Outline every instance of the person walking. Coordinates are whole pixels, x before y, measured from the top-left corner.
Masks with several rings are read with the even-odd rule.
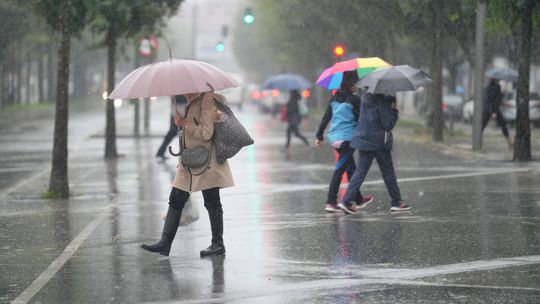
[[[286,133],[287,141],[286,139],[285,151],[288,151],[290,144],[291,137],[291,133],[303,141],[305,145],[309,145],[308,140],[300,133],[299,128],[299,124],[301,123],[302,117],[300,112],[298,103],[301,98],[300,92],[295,89],[290,90],[290,96],[287,103],[286,107],[287,111],[287,119],[288,125]]]
[[[354,149],[350,145],[352,137],[358,121],[360,109],[360,98],[354,94],[356,88],[354,86],[358,80],[358,75],[356,71],[349,71],[344,73],[340,88],[335,95],[331,97],[316,134],[316,139],[314,144],[315,148],[319,148],[324,140],[323,134],[329,123],[331,123],[327,133],[327,137],[330,144],[338,154],[338,159],[330,182],[326,204],[324,209],[328,212],[336,212],[340,210],[337,206],[338,193],[343,174],[346,172],[349,180],[351,179],[356,167],[354,159]],[[359,190],[355,198],[356,202],[365,206],[374,199],[372,195],[363,196]]]
[[[146,250],[168,256],[170,252],[171,246],[176,234],[183,208],[189,197],[191,192],[201,191],[204,199],[204,205],[209,215],[212,238],[210,246],[200,252],[200,256],[216,255],[226,253],[223,238],[223,211],[220,196],[220,189],[234,186],[234,182],[227,160],[222,164],[218,163],[216,157],[216,149],[212,141],[214,130],[214,122],[219,121],[219,112],[213,98],[224,100],[223,96],[208,92],[197,94],[184,94],[187,101],[185,117],[180,116],[177,112],[174,123],[182,128],[182,146],[184,150],[202,146],[211,149],[209,165],[202,169],[190,169],[179,162],[169,198],[169,205],[160,241],[152,245],[142,244],[141,247]]]
[[[485,90],[484,102],[483,104],[482,129],[482,133],[489,122],[490,118],[496,120],[497,125],[501,130],[507,142],[507,145],[510,150],[513,148],[513,140],[509,133],[506,123],[500,110],[501,105],[503,96],[500,85],[498,80],[491,78]]]
[[[178,128],[175,122],[174,117],[178,107],[185,107],[187,101],[183,95],[177,95],[171,98],[171,107],[170,124],[168,132],[164,136],[162,143],[155,156],[164,160],[168,158],[164,155],[169,144],[178,133]]]
[[[376,159],[388,192],[391,198],[391,211],[406,211],[412,209],[402,201],[400,190],[398,186],[391,154],[393,142],[393,136],[391,131],[394,127],[398,119],[398,110],[396,107],[396,100],[394,96],[379,94],[366,93],[362,98],[360,110],[360,117],[351,142],[352,147],[359,150],[358,164],[354,173],[349,182],[346,193],[341,203],[337,206],[347,213],[352,214],[356,213],[358,209],[366,206],[368,204],[361,204],[357,206],[352,203],[358,190],[361,186],[371,166],[373,159]]]

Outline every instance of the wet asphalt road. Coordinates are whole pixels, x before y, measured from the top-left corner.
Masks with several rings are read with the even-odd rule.
[[[100,135],[105,122],[101,111],[70,116],[70,180],[72,197],[68,200],[45,200],[40,197],[48,185],[53,122],[46,118],[18,122],[0,129],[0,303],[133,303],[138,302],[229,303],[540,303],[540,165],[536,162],[521,164],[492,160],[467,153],[452,153],[411,142],[397,130],[394,159],[403,198],[413,206],[411,212],[391,213],[387,194],[376,164],[372,169],[362,190],[375,196],[375,201],[358,215],[328,214],[323,210],[329,181],[333,170],[333,155],[328,145],[316,151],[294,138],[290,156],[283,152],[285,126],[248,106],[239,115],[257,142],[230,161],[237,186],[221,191],[224,210],[226,256],[201,259],[198,252],[210,244],[210,228],[200,192],[193,194],[192,199],[200,208],[200,221],[179,228],[169,259],[140,250],[139,244],[159,239],[171,183],[175,170],[176,160],[156,161],[154,155],[168,126],[166,102],[153,104],[152,136],[136,139],[128,136],[131,132],[131,113],[127,107],[117,112],[119,160],[106,162],[102,159],[104,140]],[[314,138],[315,124],[307,120],[301,128],[307,137]]]

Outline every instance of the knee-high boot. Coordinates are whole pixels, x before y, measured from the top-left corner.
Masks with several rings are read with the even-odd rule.
[[[213,210],[209,210],[209,215],[212,234],[212,244],[207,248],[199,252],[202,257],[203,256],[225,254],[225,248],[223,240],[223,213],[222,208],[218,208]]]
[[[160,241],[152,245],[142,244],[141,248],[151,252],[157,252],[162,255],[168,256],[171,248],[172,242],[176,234],[178,228],[182,210],[169,206],[164,225]]]

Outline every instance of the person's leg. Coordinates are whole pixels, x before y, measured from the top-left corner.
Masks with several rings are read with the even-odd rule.
[[[348,142],[344,142],[339,149],[335,149],[339,155],[335,170],[330,181],[330,184],[328,194],[327,203],[336,205],[337,201],[337,193],[338,193],[344,171],[348,171],[347,172],[351,171],[351,161],[353,167],[349,179],[354,171],[355,167],[354,162],[354,158],[352,153],[354,150],[350,146]]]
[[[358,192],[368,172],[373,160],[375,154],[371,151],[359,151],[358,163],[355,171],[352,177],[349,181],[348,187],[344,197],[341,204],[348,208],[353,200],[355,200],[357,192]]]
[[[305,145],[309,145],[309,143],[305,137],[300,133],[299,128],[299,124],[294,124],[292,128],[294,135],[303,141]]]
[[[156,154],[156,157],[160,157],[164,158],[166,150],[169,144],[177,134],[178,132],[178,130],[176,126],[172,127],[172,125],[168,132],[165,136],[161,145]]]
[[[482,114],[482,132],[483,132],[487,125],[490,119],[491,115],[492,114],[486,111],[483,111]]]
[[[216,255],[225,253],[225,248],[223,240],[223,212],[221,203],[220,198],[219,188],[218,187],[201,191],[203,195],[204,201],[204,205],[208,212],[211,226],[212,236],[211,245],[207,248],[199,252],[201,256]]]
[[[286,143],[285,148],[288,149],[290,144],[291,136],[291,129],[292,125],[290,124],[289,123],[286,131]]]
[[[377,151],[376,155],[376,159],[388,192],[392,200],[391,205],[394,206],[398,206],[402,200],[400,190],[398,186],[391,154],[391,151]]]
[[[169,199],[169,206],[163,228],[162,235],[160,241],[152,245],[142,244],[141,248],[151,252],[157,252],[168,257],[172,242],[176,234],[182,212],[182,210],[190,195],[189,193],[176,188],[172,188]]]
[[[508,148],[511,149],[513,148],[513,140],[509,133],[506,122],[505,121],[501,112],[499,111],[496,112],[496,117],[497,125],[500,127],[503,134],[507,142]]]

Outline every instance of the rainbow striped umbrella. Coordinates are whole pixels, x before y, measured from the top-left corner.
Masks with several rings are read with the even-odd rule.
[[[345,61],[335,63],[334,65],[324,70],[319,77],[316,83],[317,85],[325,88],[331,90],[339,88],[343,77],[343,72],[355,70],[358,72],[359,79],[375,70],[376,68],[383,67],[388,67],[392,65],[377,57],[370,57],[368,58],[357,58]]]

